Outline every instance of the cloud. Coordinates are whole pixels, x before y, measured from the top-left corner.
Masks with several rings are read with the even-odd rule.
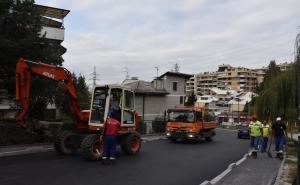
[[[72,10],[65,20],[66,38],[63,44],[68,50],[64,57],[66,61],[64,65],[72,71],[83,74],[90,74],[96,65],[102,83],[112,83],[121,82],[125,76],[124,68],[128,67],[130,76],[137,76],[141,79],[150,80],[156,75],[155,65],[160,67],[160,74],[170,69],[176,62],[180,64],[181,72],[196,73],[216,70],[218,64],[226,63],[236,66],[242,66],[253,68],[265,66],[273,59],[284,61],[291,60],[292,56],[294,40],[300,24],[299,0],[254,0],[250,1],[228,0],[184,0],[87,0],[83,1],[67,0],[57,0],[53,1],[37,0],[38,3]]]

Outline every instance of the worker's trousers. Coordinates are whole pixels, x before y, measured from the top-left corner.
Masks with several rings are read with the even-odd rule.
[[[263,137],[263,141],[261,149],[262,152],[266,152],[267,150],[268,141],[268,137]]]
[[[250,147],[255,150],[258,150],[258,146],[260,138],[260,136],[251,136],[250,139]]]
[[[103,142],[104,146],[103,157],[106,157],[115,158],[116,154],[116,150],[117,138],[116,136],[104,136],[104,144]]]
[[[281,151],[282,153],[283,149],[284,141],[284,136],[274,136],[275,144],[275,149],[277,152]]]

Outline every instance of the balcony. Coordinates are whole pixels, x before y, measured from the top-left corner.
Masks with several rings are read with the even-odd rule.
[[[45,38],[50,39],[63,41],[64,39],[64,30],[65,32],[64,28],[58,28],[43,26],[41,30],[41,35],[44,36],[45,34]]]

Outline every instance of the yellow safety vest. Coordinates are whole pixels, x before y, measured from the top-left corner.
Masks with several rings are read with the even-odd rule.
[[[269,130],[270,126],[271,125],[267,124],[263,126],[263,135],[264,137],[268,137],[269,135]]]
[[[261,135],[260,129],[261,123],[259,121],[253,122],[252,121],[249,123],[250,131],[251,129],[250,135],[256,137]]]

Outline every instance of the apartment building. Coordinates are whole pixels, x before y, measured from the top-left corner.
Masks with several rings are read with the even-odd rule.
[[[243,67],[233,67],[227,64],[223,64],[218,66],[218,70],[215,72],[206,72],[197,74],[188,80],[186,90],[188,95],[193,93],[196,95],[205,95],[209,94],[211,88],[216,88],[225,90],[248,91],[254,91],[257,87],[262,81],[265,73],[263,70],[258,72],[254,70]]]

